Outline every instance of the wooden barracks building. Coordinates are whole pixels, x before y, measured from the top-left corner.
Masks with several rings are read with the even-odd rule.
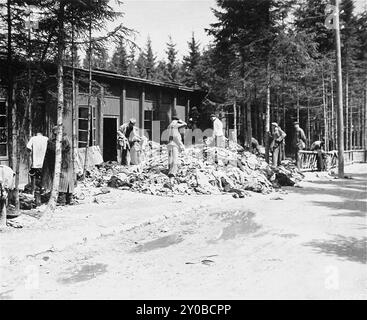
[[[206,93],[200,89],[187,87],[177,83],[156,81],[121,75],[112,72],[93,70],[92,74],[93,82],[93,95],[91,100],[92,112],[92,123],[90,141],[90,145],[98,145],[105,161],[116,160],[116,132],[119,126],[131,118],[136,118],[138,127],[148,133],[150,140],[154,134],[155,137],[161,134],[154,131],[153,121],[160,121],[160,132],[167,128],[173,112],[177,114],[182,120],[187,120],[191,108],[200,105]],[[76,69],[77,86],[76,91],[76,104],[78,148],[85,147],[87,142],[88,122],[88,101],[87,86],[88,71],[83,69]],[[42,124],[32,130],[40,131],[49,136],[52,128],[56,122],[56,106],[55,97],[50,97],[45,88],[43,97],[37,100],[38,106],[42,111],[36,121]],[[8,164],[9,152],[7,134],[8,130],[6,116],[6,92],[5,88],[7,84],[3,82],[0,92],[0,164]],[[71,138],[72,128],[71,98],[65,95],[66,102],[65,106],[64,123],[65,131]],[[70,72],[70,68],[65,67],[65,73]],[[51,86],[55,92],[56,82]],[[51,74],[55,74],[53,67]]]
[[[165,130],[170,122],[172,113],[176,113],[181,119],[187,121],[190,110],[192,107],[200,105],[205,94],[202,90],[187,87],[177,83],[166,82],[162,82],[126,76],[104,71],[93,71],[93,79],[101,85],[99,98],[92,100],[93,116],[93,127],[91,139],[94,145],[99,145],[101,149],[105,161],[111,160],[115,157],[116,151],[116,132],[119,126],[131,118],[135,118],[139,128],[148,134],[150,139],[159,136],[163,130]],[[79,88],[77,103],[78,111],[78,139],[79,147],[86,146],[87,136],[88,94],[82,93]],[[154,128],[153,121],[160,121],[160,132],[153,132]],[[85,70],[77,70],[81,73],[85,73]],[[71,120],[66,122],[71,124]]]

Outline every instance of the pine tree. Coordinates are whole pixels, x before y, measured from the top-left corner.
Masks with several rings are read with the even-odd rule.
[[[137,59],[135,63],[135,70],[138,77],[143,78],[147,78],[147,73],[146,66],[147,64],[144,52],[140,52]]]
[[[111,70],[123,75],[128,75],[129,71],[129,58],[123,41],[121,41],[116,48],[112,56],[109,69],[110,68]]]
[[[156,70],[156,80],[161,81],[165,81],[163,82],[169,81],[173,81],[170,77],[167,64],[164,60],[160,60],[157,65]]]
[[[169,36],[169,40],[167,44],[167,51],[166,49],[167,58],[168,62],[166,66],[167,70],[168,78],[169,81],[175,81],[177,80],[177,76],[178,70],[176,59],[177,55],[176,45],[173,41],[171,36]]]
[[[201,55],[200,52],[200,44],[196,41],[194,33],[193,32],[191,40],[188,42],[189,52],[187,56],[184,56],[182,66],[182,73],[183,83],[189,86],[193,86],[198,83],[197,74],[197,68],[200,62]]]
[[[146,77],[150,79],[155,79],[155,75],[156,71],[155,69],[156,65],[156,57],[153,52],[151,39],[148,37],[146,48],[145,53],[144,51],[145,63],[146,73]]]
[[[150,79],[156,79],[156,57],[153,52],[151,39],[148,37],[145,49],[139,53],[138,59],[136,60],[135,65],[136,72],[138,76],[138,77]]]
[[[92,54],[91,59],[92,69],[96,69],[107,70],[108,68],[108,59],[109,59],[108,55],[108,51],[104,46],[98,45],[100,46],[94,46],[94,48],[92,48]],[[88,69],[89,64],[89,60],[88,55],[84,58],[83,63],[83,68]]]

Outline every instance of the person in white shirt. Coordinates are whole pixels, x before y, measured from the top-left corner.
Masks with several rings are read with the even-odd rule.
[[[217,115],[212,114],[210,117],[210,118],[213,123],[213,135],[214,145],[217,147],[224,148],[225,146],[225,137],[223,131],[223,125],[221,121],[215,116]]]
[[[31,157],[32,161],[31,168],[37,169],[41,169],[43,166],[43,164],[47,148],[48,137],[43,136],[42,133],[37,133],[36,136],[31,137],[28,143],[27,142],[27,147],[31,152]]]
[[[42,169],[44,161],[47,148],[48,141],[48,137],[43,136],[42,133],[37,133],[36,136],[31,137],[26,147],[31,153],[31,169],[29,172],[31,178],[32,190],[34,194],[37,206],[41,204],[40,196],[42,185]]]

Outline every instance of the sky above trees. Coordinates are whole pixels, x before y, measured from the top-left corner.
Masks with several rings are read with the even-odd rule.
[[[215,22],[215,18],[210,8],[215,6],[215,0],[125,0],[120,9],[125,13],[124,21],[125,25],[138,31],[136,42],[140,47],[145,47],[148,35],[151,38],[153,50],[159,59],[165,57],[165,50],[169,35],[172,35],[173,41],[177,44],[178,58],[181,58],[188,53],[188,48],[187,43],[190,39],[193,31],[202,47],[208,45],[211,39],[206,33],[204,29],[209,27],[210,23]],[[116,0],[110,0],[116,10],[119,7],[113,2]]]
[[[151,38],[153,50],[159,59],[164,58],[165,54],[164,49],[170,34],[177,45],[178,55],[180,59],[188,53],[188,49],[187,42],[191,37],[192,32],[196,33],[194,37],[198,40],[202,47],[208,45],[212,38],[203,30],[216,21],[211,9],[216,7],[215,0],[123,0],[123,4],[120,9],[125,13],[124,21],[128,27],[134,28],[138,33],[136,41],[140,47],[144,47],[148,36]],[[366,0],[354,0],[356,7],[356,13],[366,9]],[[110,0],[114,8],[118,8],[114,0]]]

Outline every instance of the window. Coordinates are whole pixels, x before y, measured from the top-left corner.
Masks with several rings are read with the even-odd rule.
[[[81,148],[86,147],[88,138],[88,122],[89,124],[88,117],[89,113],[88,106],[79,106],[78,115],[78,147]],[[95,106],[91,106],[92,108],[92,118],[90,134],[89,141],[89,146],[96,145],[96,110]]]
[[[7,155],[7,131],[8,127],[7,126],[7,119],[6,104],[5,100],[0,100],[0,157],[6,157]]]

